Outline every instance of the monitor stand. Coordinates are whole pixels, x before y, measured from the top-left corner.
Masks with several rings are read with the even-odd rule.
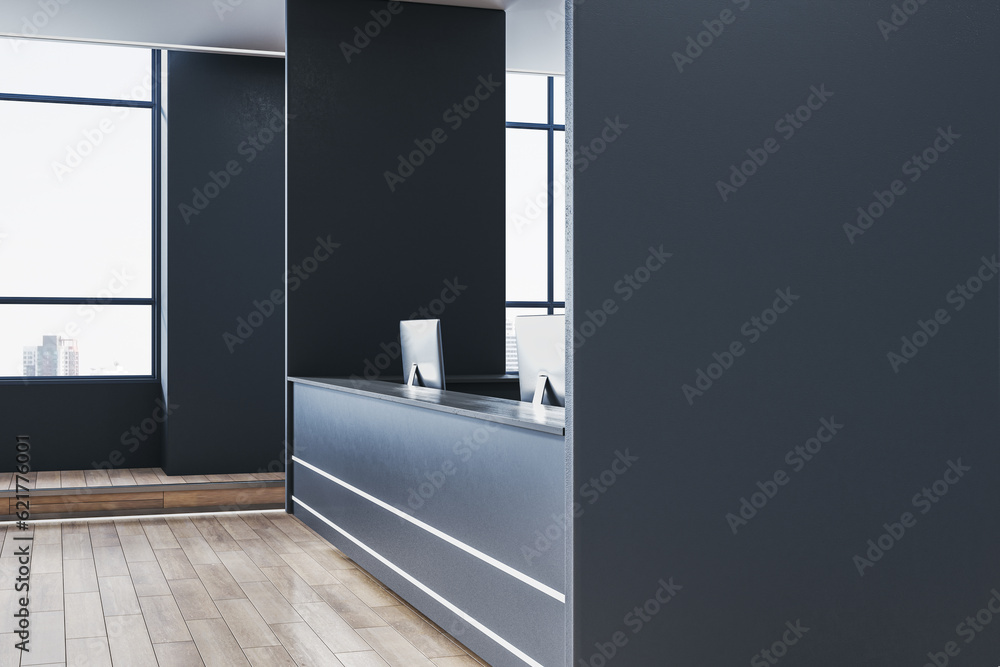
[[[536,383],[535,391],[532,403],[535,405],[543,405],[542,401],[548,388],[549,383],[548,376],[544,373],[539,373]]]
[[[407,386],[423,386],[423,383],[420,377],[417,363],[412,363],[409,374],[406,383]]]

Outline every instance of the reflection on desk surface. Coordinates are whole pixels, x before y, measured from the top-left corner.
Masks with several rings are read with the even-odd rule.
[[[345,378],[288,377],[290,382],[405,404],[498,423],[560,435],[565,435],[565,408],[545,405],[534,405],[525,402],[459,392],[404,385],[390,382]]]

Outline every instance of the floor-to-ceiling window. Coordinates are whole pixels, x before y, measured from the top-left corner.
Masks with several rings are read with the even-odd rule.
[[[156,374],[157,288],[157,155],[158,151],[159,51],[146,49],[0,38],[0,224],[0,378],[26,380],[42,377],[149,377]]]
[[[565,306],[565,88],[564,77],[507,72],[506,243],[506,295],[507,331],[506,366],[509,373],[517,370],[512,318],[521,315],[563,313]]]

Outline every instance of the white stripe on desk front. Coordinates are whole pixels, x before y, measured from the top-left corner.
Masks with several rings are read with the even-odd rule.
[[[532,667],[545,667],[532,658],[449,601],[355,537],[297,498],[292,496],[293,502],[309,512],[356,544],[405,579],[448,609],[470,625],[478,630],[524,662]]]
[[[369,501],[462,550],[560,602],[565,604],[565,595],[527,575],[457,539],[419,520],[391,505],[308,463],[293,455],[293,461],[332,481]]]

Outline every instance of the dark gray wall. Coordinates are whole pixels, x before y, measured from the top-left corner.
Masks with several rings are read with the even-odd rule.
[[[149,382],[69,384],[59,383],[4,384],[0,388],[0,431],[10,448],[8,456],[0,457],[0,472],[12,472],[15,468],[14,435],[28,435],[31,439],[32,470],[79,470],[93,468],[128,467],[154,467],[160,464],[163,422],[153,417],[162,415],[160,386],[154,380]]]
[[[166,378],[170,401],[178,405],[169,421],[169,436],[162,463],[168,474],[244,472],[283,468],[284,290],[284,63],[278,59],[173,52],[169,54],[168,131],[168,218],[166,282],[170,297],[167,324]]]
[[[602,650],[623,666],[769,664],[764,648],[784,666],[924,664],[992,665],[1000,651],[997,621],[977,632],[963,620],[978,613],[1000,588],[995,513],[1000,497],[997,268],[984,268],[985,285],[971,301],[954,293],[998,253],[998,9],[995,2],[940,3],[794,0],[651,3],[640,0],[591,0],[576,7],[574,20],[575,140],[577,148],[599,138],[608,118],[625,124],[593,162],[583,155],[575,171],[574,326],[585,334],[573,353],[574,486],[583,511],[574,524],[575,665],[603,664]],[[851,243],[845,226],[899,179],[893,205]],[[771,139],[766,162],[724,201],[716,185]],[[942,321],[909,361],[893,368],[888,357],[940,310]],[[622,277],[634,273],[660,243],[671,255],[631,297]],[[824,419],[844,425],[814,455],[793,453],[815,437]],[[890,549],[860,573],[856,562],[887,529],[899,535],[881,538]],[[925,172],[906,163],[936,143],[946,149]],[[702,33],[702,45],[680,72],[673,55]],[[810,102],[794,135],[776,122]],[[743,497],[761,504],[743,525],[726,518],[739,513]],[[602,327],[584,324],[606,299],[615,299]],[[790,291],[794,303],[774,320],[775,290]],[[611,472],[616,449],[638,458],[631,468]],[[915,496],[944,478],[934,503]],[[878,23],[896,18],[899,29],[882,32]],[[771,323],[754,335],[753,316]],[[716,379],[697,386],[699,368]],[[970,470],[946,473],[958,461]],[[734,341],[741,356],[725,356]]]
[[[498,86],[467,118],[444,116],[451,106],[477,93],[487,96],[479,78],[503,83],[505,26],[503,12],[407,3],[290,1],[288,5],[288,99],[292,127],[288,147],[288,264],[302,267],[289,284],[288,337],[289,375],[332,376],[367,375],[368,379],[403,373],[396,346],[400,321],[425,308],[427,317],[441,317],[446,373],[502,373],[504,348],[504,182],[505,176],[504,89]],[[399,169],[399,156],[418,150],[415,141],[434,151],[402,182],[387,183],[385,172]],[[320,240],[340,244],[325,261],[312,261]]]

